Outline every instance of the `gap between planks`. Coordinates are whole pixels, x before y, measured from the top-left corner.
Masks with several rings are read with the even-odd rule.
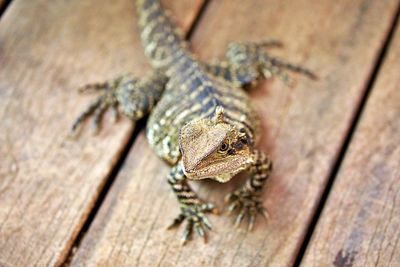
[[[96,137],[92,137],[87,126],[78,140],[71,140],[65,137],[74,118],[95,96],[79,95],[76,89],[81,84],[113,77],[129,70],[140,75],[149,68],[135,32],[136,25],[132,0],[114,2],[93,0],[77,1],[52,1],[38,0],[32,1],[14,0],[2,17],[0,25],[0,60],[2,67],[0,74],[0,152],[2,159],[0,163],[0,266],[57,265],[62,263],[76,238],[119,156],[133,131],[132,124],[123,117],[116,127],[104,125],[102,132]],[[192,0],[177,5],[176,1],[165,1],[178,19],[178,23],[185,29],[191,24],[201,4],[202,0]]]
[[[135,128],[126,146],[117,161],[110,174],[106,179],[105,184],[101,190],[97,199],[84,224],[79,232],[77,237],[74,242],[69,251],[65,261],[62,265],[65,266],[69,266],[70,262],[72,259],[75,251],[78,249],[81,242],[96,216],[99,209],[103,203],[106,196],[109,191],[126,159],[128,154],[137,138],[139,134],[145,127],[147,119],[147,116],[135,123]],[[192,25],[188,29],[185,35],[185,39],[190,39],[191,36],[196,28],[196,27],[210,0],[204,0],[202,5],[201,5],[197,14],[193,21]]]
[[[265,195],[265,205],[272,210],[273,219],[268,225],[262,224],[252,233],[228,231],[231,227],[230,218],[212,218],[219,233],[213,233],[209,244],[203,247],[197,239],[183,248],[179,248],[177,233],[164,232],[164,227],[177,211],[175,200],[166,183],[160,180],[168,170],[151,152],[142,133],[133,148],[88,233],[73,260],[73,265],[118,264],[128,264],[174,266],[177,262],[182,265],[249,266],[290,266],[296,258],[308,226],[325,186],[361,99],[393,17],[392,11],[395,1],[368,2],[360,1],[340,1],[336,3],[316,1],[291,2],[285,1],[270,3],[229,1],[213,1],[193,38],[193,47],[204,60],[221,54],[229,40],[256,40],[263,36],[296,36],[296,40],[287,43],[286,56],[290,54],[314,65],[322,74],[324,85],[323,90],[310,82],[302,80],[296,89],[289,92],[276,81],[266,90],[263,86],[253,93],[253,97],[265,116],[263,148],[271,152],[278,164]],[[228,191],[229,187],[205,182],[201,186],[200,195],[214,193],[210,200],[222,204],[218,196]],[[310,16],[308,4],[318,11]],[[267,25],[270,27],[257,27],[253,25]],[[139,153],[147,159],[136,157]],[[303,29],[298,24],[299,20],[303,23]]]
[[[366,266],[400,266],[400,200],[399,196],[400,178],[400,92],[398,87],[400,80],[398,73],[400,66],[400,29],[399,16],[397,16],[396,28],[391,38],[389,46],[371,92],[356,128],[355,132],[333,186],[305,253],[301,266],[320,266],[325,263],[338,267]]]
[[[313,217],[302,244],[295,262],[294,267],[300,266],[306,251],[325,206],[336,178],[348,151],[350,144],[353,140],[354,135],[357,130],[357,127],[360,122],[360,118],[364,111],[372,90],[375,86],[376,80],[387,55],[388,51],[391,47],[393,40],[396,28],[399,22],[400,2],[395,15],[391,26],[384,41],[379,55],[376,60],[375,66],[372,72],[363,96],[356,111],[350,127],[339,153],[334,166],[333,167],[329,178]]]
[[[13,0],[0,0],[0,21],[1,19],[1,18],[5,12],[12,1]]]

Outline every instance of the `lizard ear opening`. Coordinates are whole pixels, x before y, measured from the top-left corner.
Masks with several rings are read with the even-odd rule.
[[[213,120],[216,123],[223,123],[224,121],[224,108],[220,106],[217,106],[215,110],[215,114]]]

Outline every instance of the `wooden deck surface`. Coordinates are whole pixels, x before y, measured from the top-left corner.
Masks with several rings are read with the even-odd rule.
[[[400,266],[400,165],[400,89],[400,27],[398,27],[382,67],[379,71],[377,79],[362,115],[354,136],[336,179],[327,203],[307,251],[303,266],[323,266],[325,262],[332,262],[340,266]]]
[[[166,231],[166,227],[178,212],[176,200],[165,180],[168,168],[148,147],[142,128],[136,138],[132,139],[134,127],[126,118],[114,125],[107,115],[101,133],[93,138],[87,126],[77,140],[67,139],[68,129],[76,116],[92,99],[94,95],[79,95],[75,88],[84,83],[106,79],[131,71],[140,76],[150,70],[138,37],[133,1],[82,0],[78,1],[12,0],[0,19],[0,266],[300,266],[400,266],[400,79],[400,26],[395,30],[400,4],[398,0],[367,1],[363,0],[301,0],[297,1],[249,0],[195,0],[163,1],[186,33],[193,27],[190,39],[194,51],[204,61],[222,57],[229,41],[255,41],[266,38],[276,38],[284,41],[285,47],[271,53],[309,67],[317,72],[319,81],[311,81],[296,75],[297,85],[290,89],[277,80],[267,81],[250,93],[262,117],[263,138],[260,147],[269,153],[274,161],[275,169],[264,195],[264,203],[272,216],[268,222],[258,221],[253,232],[233,229],[232,219],[225,214],[210,217],[216,230],[210,233],[208,245],[197,237],[185,247],[178,245],[182,229]],[[242,181],[238,179],[223,185],[211,182],[193,184],[202,198],[208,199],[222,209],[224,195]],[[118,162],[128,153],[122,165]]]

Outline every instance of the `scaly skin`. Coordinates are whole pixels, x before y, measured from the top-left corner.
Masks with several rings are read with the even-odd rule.
[[[261,191],[272,169],[272,162],[263,153],[256,149],[256,143],[259,136],[259,121],[248,96],[242,88],[256,84],[259,79],[277,76],[289,83],[289,78],[284,69],[315,77],[310,71],[269,56],[265,51],[266,47],[280,44],[275,41],[266,41],[258,43],[231,43],[227,51],[225,60],[212,64],[200,63],[187,48],[187,44],[162,7],[158,0],[136,0],[140,33],[145,52],[154,68],[154,72],[141,80],[131,75],[125,75],[111,81],[86,86],[82,89],[93,89],[105,91],[78,118],[72,128],[73,133],[84,120],[93,115],[93,124],[96,132],[103,113],[110,107],[116,115],[117,108],[134,122],[148,114],[147,139],[157,155],[172,165],[168,180],[180,204],[181,212],[170,227],[177,226],[186,220],[187,223],[181,243],[188,241],[194,229],[199,236],[206,237],[205,230],[213,228],[204,213],[215,211],[214,205],[201,201],[188,185],[187,181],[209,178],[225,183],[240,171],[247,171],[251,174],[245,185],[228,195],[225,201],[230,202],[229,211],[237,211],[236,225],[238,226],[246,216],[249,220],[249,230],[253,227],[257,213],[265,214],[261,202]]]

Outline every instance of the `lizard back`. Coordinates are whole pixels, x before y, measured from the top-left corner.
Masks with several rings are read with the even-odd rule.
[[[172,164],[176,163],[181,157],[179,149],[179,133],[182,126],[193,120],[213,117],[217,106],[224,107],[226,121],[245,131],[253,141],[258,131],[258,119],[247,95],[241,88],[237,88],[207,72],[200,62],[194,58],[193,54],[188,50],[184,40],[157,0],[138,0],[139,24],[143,44],[145,48],[145,52],[154,67],[162,70],[169,79],[162,97],[150,115],[147,125],[147,137],[151,146],[160,157]]]
[[[179,133],[181,128],[190,121],[198,119],[209,118],[213,117],[218,106],[223,107],[225,112],[225,121],[245,131],[250,138],[250,140],[254,140],[258,132],[258,119],[255,111],[252,106],[248,97],[242,89],[233,87],[221,80],[214,77],[206,72],[199,63],[194,60],[182,55],[182,62],[176,65],[172,71],[173,75],[171,75],[164,92],[160,100],[150,115],[147,125],[147,136],[150,144],[159,156],[172,164],[176,163],[180,159],[179,142]]]

